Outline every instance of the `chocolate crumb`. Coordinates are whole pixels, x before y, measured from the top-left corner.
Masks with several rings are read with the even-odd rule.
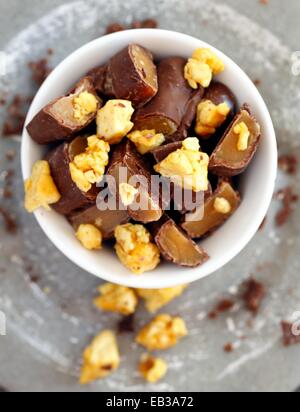
[[[283,321],[282,320],[281,325],[283,336],[283,345],[287,347],[292,345],[299,344],[300,344],[300,329],[297,337],[297,335],[293,333],[293,324],[289,322],[285,321]]]
[[[124,25],[121,24],[116,22],[117,23],[113,23],[108,26],[107,25],[106,34],[110,34],[118,32],[123,31],[126,29]]]
[[[0,207],[0,215],[1,215],[3,219],[6,232],[13,235],[17,233],[18,228],[17,223],[15,218],[11,216],[9,212],[4,208],[1,205]]]
[[[250,279],[244,283],[244,286],[246,290],[243,296],[243,299],[245,303],[247,309],[255,314],[257,314],[262,302],[266,295],[266,290],[265,286],[261,283],[252,278]]]
[[[228,344],[224,345],[223,350],[224,348],[224,352],[228,353],[232,353],[234,350],[233,344],[231,343],[226,343]]]
[[[292,187],[287,187],[285,188],[280,190],[274,195],[277,199],[282,201],[282,207],[277,214],[275,220],[276,220],[276,224],[278,227],[282,226],[287,223],[289,219],[293,212],[293,206],[292,208],[293,203],[297,202],[299,198],[297,194],[294,193]]]
[[[16,151],[14,150],[9,150],[11,151],[7,151],[5,155],[6,159],[6,160],[11,162],[14,161],[14,160],[16,156]]]
[[[135,332],[135,317],[133,313],[132,315],[126,316],[122,318],[118,324],[118,333],[120,334],[127,333],[131,333]]]
[[[265,228],[267,221],[267,216],[265,216],[259,228],[259,231],[261,231]]]
[[[208,318],[212,320],[216,319],[220,313],[222,313],[226,312],[230,310],[234,307],[235,303],[235,302],[230,299],[225,298],[225,299],[220,300],[212,311],[208,313]]]
[[[224,299],[220,301],[216,307],[216,311],[221,312],[226,312],[232,309],[235,304],[235,302],[229,299]]]
[[[132,24],[131,28],[134,29],[148,28],[152,28],[154,29],[158,27],[158,22],[154,19],[145,19],[147,20],[139,21],[134,21]]]
[[[269,0],[259,0],[260,4],[264,5],[268,5],[269,4]]]
[[[47,58],[43,58],[35,62],[29,62],[28,65],[29,68],[32,72],[32,78],[37,85],[41,86],[51,72],[53,70],[49,68],[49,62]]]
[[[294,155],[290,154],[291,155],[283,155],[279,157],[278,161],[278,165],[281,170],[291,175],[295,175],[297,172],[299,159]]]
[[[218,317],[218,313],[216,311],[212,311],[208,313],[208,318],[212,320],[214,320]]]
[[[47,53],[50,57],[51,56],[54,54],[54,50],[52,48],[48,48]]]
[[[253,82],[256,87],[259,87],[261,84],[262,83],[260,79],[254,79]]]
[[[32,99],[27,97],[23,97],[19,95],[15,95],[7,110],[7,116],[4,122],[3,126],[2,133],[4,137],[8,137],[16,135],[20,135],[22,133],[26,117],[25,114],[28,108],[28,105]]]

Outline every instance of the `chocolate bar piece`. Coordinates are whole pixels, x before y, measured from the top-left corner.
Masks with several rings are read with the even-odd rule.
[[[109,168],[108,169],[107,174],[114,177],[116,183],[116,187],[112,187],[108,181],[110,190],[113,195],[119,196],[119,183],[128,183],[130,178],[137,176],[143,177],[146,180],[140,184],[135,184],[134,186],[139,192],[136,198],[136,201],[146,205],[145,210],[139,208],[135,211],[133,206],[128,206],[128,213],[132,219],[139,222],[146,223],[157,221],[161,218],[163,213],[159,193],[150,193],[151,187],[151,173],[149,168],[145,161],[137,151],[133,143],[127,139],[117,146],[112,156]],[[127,171],[127,182],[120,181],[120,168],[125,168]]]
[[[98,110],[101,107],[102,103],[96,92],[91,77],[84,77],[77,85],[74,91],[73,91],[67,96],[62,97],[55,100],[43,108],[32,120],[27,126],[27,130],[33,140],[39,144],[47,144],[70,138],[75,134],[79,132],[89,125],[95,118]],[[82,94],[84,91],[94,95],[97,101],[97,106],[92,113],[82,116],[82,118],[75,118],[74,113],[74,99]]]
[[[233,93],[227,86],[220,82],[212,82],[208,89],[206,89],[203,100],[209,100],[216,105],[219,105],[225,102],[230,109],[230,113],[229,117],[233,117],[236,113],[237,101],[235,96]]]
[[[236,116],[212,154],[210,159],[209,170],[212,173],[221,176],[235,176],[241,174],[246,170],[254,156],[258,148],[261,136],[261,131],[260,126],[256,119],[251,114],[249,106],[244,105],[240,111]],[[234,131],[235,127],[243,122],[247,127],[249,131],[249,135],[248,146],[246,150],[240,151],[238,149],[238,136]]]
[[[175,222],[165,215],[164,215],[160,221],[151,225],[152,232],[156,243],[162,255],[166,260],[183,267],[196,267],[205,263],[209,258],[206,252],[191,239],[177,226]]]
[[[190,88],[184,77],[184,68],[186,63],[185,59],[178,57],[173,57],[162,60],[158,66],[158,94],[149,103],[137,111],[134,120],[136,130],[154,129],[157,133],[162,133],[166,136],[170,136],[175,134],[181,126],[187,128],[195,116],[197,101],[198,103],[201,99],[205,90],[201,88],[196,91]],[[191,112],[191,105],[195,109]],[[177,136],[174,140],[181,140]]]
[[[160,163],[162,161],[170,154],[179,149],[181,149],[182,145],[182,142],[180,141],[176,142],[172,142],[165,145],[160,146],[152,151],[151,153],[153,156],[156,162],[156,163]]]
[[[208,234],[220,227],[237,209],[240,203],[240,196],[227,181],[221,181],[221,182],[215,192],[206,201],[203,208],[203,204],[194,212],[185,215],[181,226],[192,238],[196,239]],[[225,201],[229,203],[231,209],[224,213],[220,213],[215,207],[215,203],[216,199],[225,199]]]
[[[131,44],[111,59],[108,65],[105,80],[103,83],[101,70],[99,73],[99,78],[98,82],[102,85],[102,92],[106,95],[113,96],[118,99],[128,100],[132,102],[133,106],[137,108],[144,105],[156,95],[158,89],[157,70],[153,60],[152,54],[144,48],[136,44]]]
[[[50,164],[51,174],[62,198],[55,204],[51,206],[55,211],[61,214],[66,215],[77,209],[83,208],[96,202],[96,200],[99,190],[95,184],[90,191],[86,193],[82,192],[72,180],[69,167],[75,156],[85,151],[87,143],[86,137],[78,137],[70,143],[64,143],[48,154],[46,158]]]
[[[98,209],[97,204],[86,209],[73,212],[68,218],[70,222],[73,226],[76,231],[81,224],[92,224],[100,229],[104,240],[110,239],[114,239],[114,232],[116,227],[124,224],[128,223],[130,219],[127,210],[107,210],[103,211]]]

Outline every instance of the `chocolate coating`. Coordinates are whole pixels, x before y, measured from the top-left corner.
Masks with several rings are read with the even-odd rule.
[[[130,100],[135,107],[140,107],[144,105],[156,95],[158,89],[157,76],[157,70],[153,60],[152,54],[144,48],[135,44],[131,44],[116,55],[110,60],[107,71],[105,88],[107,94],[111,88],[111,93],[118,99]]]
[[[181,229],[177,226],[175,222],[166,215],[164,215],[160,221],[150,225],[150,229],[154,237],[156,243],[163,257],[168,261],[180,266],[187,267],[196,267],[205,263],[209,258],[209,257],[205,250],[199,246]]]
[[[204,100],[208,100],[212,101],[216,106],[225,102],[228,106],[230,109],[230,115],[228,116],[232,117],[235,115],[237,106],[237,100],[234,94],[233,93],[227,86],[220,82],[212,82],[208,89],[206,91],[204,95]]]
[[[73,110],[72,101],[75,96],[78,95],[84,91],[86,91],[94,95],[98,100],[98,107],[100,107],[101,102],[97,95],[91,78],[85,76],[77,85],[74,92],[66,96],[64,96],[53,101],[43,108],[31,121],[27,126],[27,130],[33,140],[39,144],[48,144],[63,140],[71,139],[74,135],[89,125],[96,118],[96,112],[88,117],[84,124],[79,124],[72,116]]]
[[[163,213],[159,193],[150,193],[151,187],[151,171],[144,159],[137,151],[133,143],[126,139],[116,147],[111,159],[107,174],[114,177],[116,182],[116,188],[109,185],[109,188],[112,194],[119,197],[119,172],[120,168],[126,168],[128,180],[135,176],[140,176],[144,178],[146,182],[136,187],[139,191],[139,195],[148,205],[148,210],[143,210],[141,209],[135,210],[130,205],[128,208],[128,212],[131,218],[139,222],[146,223],[157,221],[160,219]],[[150,208],[151,205],[152,211]]]
[[[184,77],[184,69],[186,62],[185,58],[177,57],[173,57],[162,60],[158,66],[158,84],[159,86],[157,95],[145,106],[138,110],[134,116],[135,130],[155,129],[157,133],[162,133],[167,136],[174,135],[182,125],[181,135],[185,131],[192,121],[195,115],[197,103],[203,95],[203,88],[196,91],[190,88]],[[182,140],[179,134],[172,140]]]
[[[61,196],[61,199],[55,204],[51,206],[55,211],[61,214],[66,215],[77,209],[83,208],[96,202],[96,198],[100,190],[95,186],[87,193],[82,192],[72,180],[69,167],[70,162],[73,160],[72,151],[72,143],[63,143],[47,155],[46,159],[50,163],[51,174]],[[78,138],[81,139],[85,138]]]

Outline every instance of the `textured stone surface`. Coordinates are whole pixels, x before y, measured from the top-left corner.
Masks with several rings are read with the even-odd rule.
[[[299,207],[283,229],[274,228],[273,219],[279,204],[274,201],[265,227],[239,256],[219,272],[197,283],[167,309],[170,313],[179,314],[186,319],[191,336],[163,355],[170,365],[169,372],[164,381],[152,387],[143,383],[136,372],[136,365],[141,351],[133,350],[132,336],[122,336],[120,340],[123,363],[120,370],[110,378],[86,388],[80,388],[76,383],[82,350],[89,340],[104,327],[115,327],[119,316],[98,313],[92,306],[92,299],[99,281],[76,267],[58,252],[44,236],[33,217],[26,215],[22,208],[22,186],[18,156],[19,138],[5,139],[0,138],[0,187],[5,176],[2,172],[13,166],[5,158],[6,151],[12,149],[18,151],[14,166],[17,174],[14,180],[14,198],[4,202],[20,223],[18,236],[8,236],[0,223],[0,310],[7,315],[7,337],[0,336],[0,384],[9,390],[102,391],[190,390],[201,391],[293,391],[299,385],[300,367],[299,361],[300,347],[283,348],[281,342],[280,320],[288,318],[300,308],[299,262],[300,230]],[[299,38],[298,20],[300,5],[297,0],[290,0],[288,6],[280,0],[270,0],[268,5],[261,5],[259,1],[165,0],[92,1],[32,0],[11,0],[0,4],[1,49],[7,52],[10,60],[8,75],[0,80],[0,92],[7,93],[8,99],[18,90],[31,96],[35,90],[29,78],[27,62],[44,56],[49,46],[55,49],[50,64],[55,65],[80,45],[102,34],[107,24],[116,21],[129,23],[134,19],[152,17],[159,19],[161,28],[173,29],[191,34],[216,45],[240,64],[252,78],[261,80],[260,88],[273,116],[281,151],[300,154],[299,125],[300,95],[300,78],[291,75],[291,56]],[[241,308],[240,300],[235,297],[237,286],[251,275],[264,282],[268,289],[268,295],[258,316],[254,319]],[[239,302],[233,313],[225,313],[212,322],[205,316],[222,296],[231,296]],[[279,173],[277,188],[292,183],[299,194],[299,176],[289,177]],[[150,318],[143,309],[137,315],[137,325],[141,325]],[[222,347],[231,341],[236,348],[232,354],[225,354]],[[0,107],[0,115],[3,119],[4,109]]]

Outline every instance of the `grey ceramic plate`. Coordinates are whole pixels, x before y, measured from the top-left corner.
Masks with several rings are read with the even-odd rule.
[[[274,200],[265,227],[240,256],[219,272],[195,284],[178,300],[171,304],[167,311],[185,317],[190,331],[190,336],[164,355],[169,364],[169,373],[164,381],[152,387],[143,383],[135,370],[142,349],[136,349],[131,335],[120,337],[122,365],[119,371],[108,379],[82,389],[77,384],[82,350],[92,337],[104,327],[114,328],[118,321],[118,316],[100,313],[91,306],[99,281],[80,270],[62,256],[45,238],[33,217],[27,215],[22,208],[22,185],[18,159],[14,165],[17,175],[14,181],[14,199],[4,203],[16,215],[19,222],[19,234],[9,237],[0,225],[0,308],[7,316],[7,337],[0,336],[0,384],[11,390],[123,391],[172,390],[210,391],[221,390],[265,390],[269,391],[294,390],[300,382],[300,347],[283,349],[280,339],[280,320],[289,317],[300,308],[299,262],[299,207],[284,227],[279,229],[273,225],[274,215],[280,205]],[[76,48],[97,36],[102,35],[107,24],[114,21],[129,23],[134,19],[153,17],[158,19],[161,27],[191,34],[217,46],[240,64],[251,77],[262,81],[260,88],[273,116],[279,143],[283,151],[299,154],[299,120],[300,102],[298,89],[299,79],[291,74],[290,59],[291,51],[267,30],[227,6],[208,0],[165,0],[89,1],[85,0],[59,7],[15,37],[6,49],[9,58],[8,75],[0,79],[1,91],[6,91],[10,96],[18,91],[30,95],[34,92],[26,62],[45,56],[48,47],[55,49],[50,63],[54,65]],[[212,322],[205,317],[220,296],[235,296],[241,282],[252,274],[267,285],[268,295],[258,316],[254,318],[242,308],[239,300],[233,311]],[[6,150],[13,149],[19,151],[18,137],[1,141],[1,179],[5,177],[4,171],[12,166],[5,159]],[[292,183],[297,193],[299,187],[299,174],[292,178],[279,174],[278,189]],[[137,327],[150,318],[141,307],[137,316]],[[232,342],[236,348],[232,354],[225,354],[222,347],[228,342]],[[32,274],[37,275],[38,282],[30,282]]]

